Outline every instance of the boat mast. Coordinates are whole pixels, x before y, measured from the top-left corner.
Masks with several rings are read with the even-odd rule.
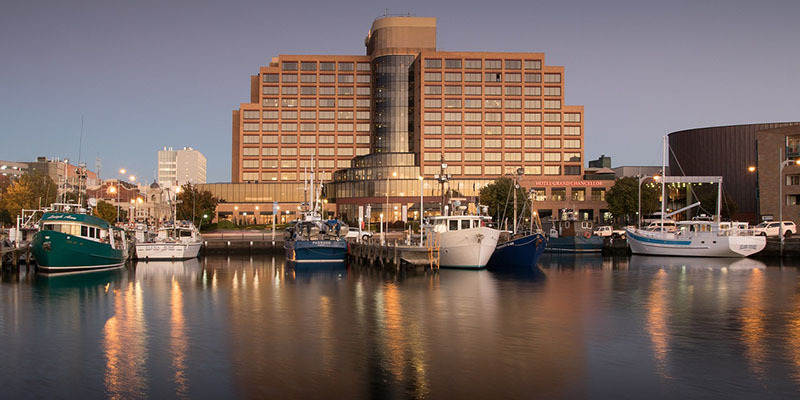
[[[666,188],[665,181],[664,177],[666,176],[666,164],[668,143],[667,142],[667,135],[664,135],[663,139],[662,160],[662,177],[661,182],[662,186],[661,209],[661,213],[660,217],[661,219],[661,223],[660,227],[662,234],[664,231],[664,216],[666,211],[665,207],[666,203]]]

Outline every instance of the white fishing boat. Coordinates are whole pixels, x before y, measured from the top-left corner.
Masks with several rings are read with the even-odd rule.
[[[496,247],[500,235],[500,231],[491,227],[491,217],[471,215],[455,215],[434,217],[430,228],[438,238],[440,262],[440,267],[475,269],[482,269],[486,266]]]
[[[156,237],[154,240],[136,244],[136,258],[147,260],[168,260],[189,259],[197,257],[202,246],[203,242],[202,236],[194,224],[188,221],[183,221],[176,224],[170,224],[158,229]]]
[[[754,231],[739,223],[721,222],[722,176],[661,176],[662,188],[660,222],[652,223],[648,229],[634,228],[626,228],[629,243],[632,253],[644,255],[709,257],[746,257],[757,253],[766,247],[766,238],[755,235]],[[713,219],[703,220],[698,219],[678,222],[673,230],[668,222],[669,218],[700,205],[700,201],[667,214],[664,202],[667,198],[666,187],[668,183],[706,183],[717,184],[717,195],[716,212]],[[665,171],[667,145],[665,136],[662,165]]]

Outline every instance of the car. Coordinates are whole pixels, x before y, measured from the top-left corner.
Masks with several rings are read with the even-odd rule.
[[[364,241],[368,240],[372,237],[374,233],[369,231],[360,231],[355,229],[350,229],[345,237],[347,239],[355,239],[359,238]]]
[[[775,237],[779,236],[780,232],[780,226],[779,222],[775,221],[765,221],[753,227],[755,235]],[[790,237],[797,233],[796,224],[792,221],[783,221],[783,227],[784,237]]]
[[[614,230],[612,226],[599,226],[593,233],[594,235],[604,237],[615,237],[613,238],[622,237],[626,236],[626,230]]]

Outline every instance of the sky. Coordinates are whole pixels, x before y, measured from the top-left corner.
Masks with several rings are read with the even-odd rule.
[[[231,159],[231,112],[249,99],[249,77],[278,54],[365,54],[364,39],[373,20],[386,12],[438,18],[437,48],[447,51],[545,52],[545,64],[565,66],[565,104],[585,106],[585,160],[611,155],[613,166],[660,164],[660,138],[669,132],[699,127],[766,122],[800,121],[800,1],[795,0],[545,1],[312,1],[88,0],[54,1],[28,0],[4,3],[0,9],[0,160],[27,161],[43,156],[85,160],[92,170],[98,157],[102,160],[102,178],[114,178],[121,167],[151,182],[155,174],[157,153],[162,147],[192,146],[207,155],[209,182],[229,182]]]

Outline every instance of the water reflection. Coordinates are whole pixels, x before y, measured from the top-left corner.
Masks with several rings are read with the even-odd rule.
[[[114,288],[112,292],[114,296],[114,315],[108,319],[103,329],[103,346],[106,361],[105,378],[106,393],[108,397],[115,398],[145,397],[147,388],[147,379],[145,367],[148,356],[146,339],[147,333],[142,304],[142,288],[137,282],[130,282],[120,288]]]
[[[669,310],[667,295],[667,273],[663,269],[659,269],[650,286],[650,293],[648,297],[647,312],[647,323],[646,328],[651,340],[653,349],[653,353],[658,373],[662,378],[669,378],[668,366],[669,338],[668,326]]]
[[[765,373],[767,339],[766,334],[766,317],[764,299],[765,295],[766,283],[763,270],[756,268],[751,270],[749,280],[743,301],[743,306],[741,311],[742,327],[742,340],[746,347],[746,354],[751,369],[759,379],[764,379]]]

